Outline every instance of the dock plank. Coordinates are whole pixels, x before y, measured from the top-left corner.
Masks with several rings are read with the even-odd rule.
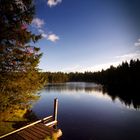
[[[31,128],[30,129],[26,129],[26,131],[27,131],[38,138],[39,139],[41,139],[45,137],[43,136],[39,133],[38,134],[38,130]]]
[[[38,140],[38,137],[37,137],[31,133],[27,131],[25,130],[27,129],[24,130],[17,134],[21,136],[25,135],[29,138],[34,140]]]
[[[53,130],[52,131],[51,127],[46,126],[44,123],[40,122],[36,123],[38,124],[35,123],[35,124],[28,127],[24,127],[26,128],[19,131],[16,130],[16,132],[11,134],[12,135],[7,136],[3,138],[0,138],[0,139],[5,140],[27,140],[25,139],[29,140],[33,140],[31,139],[36,140],[44,139],[46,136],[52,136]],[[48,124],[51,120],[53,119],[49,119]]]
[[[54,131],[56,130],[52,127],[46,126],[45,124],[39,123],[33,126],[36,126],[43,129],[47,130],[51,133],[53,131]]]
[[[50,135],[51,134],[48,129],[43,129],[36,126],[35,126],[30,129],[33,129],[37,132],[35,133],[40,133]]]
[[[19,133],[21,134],[17,134],[25,140],[34,140],[32,138],[28,137],[29,136],[25,134],[27,133]]]
[[[43,139],[47,137],[52,137],[55,132],[56,134],[57,130],[53,128],[57,123],[57,113],[58,103],[58,99],[55,99],[54,102],[54,113],[52,117],[52,115],[44,118],[40,120],[39,120],[27,125],[20,128],[11,132],[1,136],[0,137],[1,140],[45,140]],[[62,133],[59,128],[59,131],[61,135],[59,135],[59,134],[58,132],[58,136],[59,138],[62,134]]]
[[[47,126],[43,122],[40,122],[36,123],[33,125],[28,126],[30,127],[25,127],[25,128],[19,131],[16,130],[16,132],[11,134],[12,135],[5,136],[7,137],[2,138],[2,140],[44,140],[44,138],[48,136],[51,137],[56,131],[53,127]],[[52,119],[48,119],[50,120],[46,122],[50,123],[52,121],[53,123]]]

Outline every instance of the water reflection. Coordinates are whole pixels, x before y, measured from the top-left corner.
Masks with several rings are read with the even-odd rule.
[[[107,93],[112,99],[113,100],[115,100],[117,98],[124,104],[128,107],[131,108],[133,108],[137,110],[140,109],[140,100],[139,89],[136,89],[132,87],[123,87],[119,88],[113,87],[103,87],[103,92]]]
[[[66,92],[79,92],[77,91],[83,92],[81,91],[85,92],[89,92],[87,93],[91,92],[91,93],[96,91],[100,91],[101,92],[103,90],[101,85],[98,85],[94,83],[90,83],[78,82],[69,82],[67,83],[62,83],[52,84],[48,84],[45,89],[45,90],[49,92],[53,91]]]
[[[100,85],[92,83],[62,83],[60,84],[48,84],[41,92],[41,97],[39,101],[34,105],[32,109],[36,114],[40,118],[52,114],[52,103],[53,99],[57,97],[59,99],[58,120],[58,127],[62,128],[63,134],[61,140],[105,140],[103,139],[112,140],[136,140],[136,138],[140,137],[139,131],[140,129],[140,121],[139,117],[140,115],[140,111],[137,111],[133,105],[133,109],[128,109],[128,107],[125,103],[128,101],[117,95],[118,92],[113,92],[113,90],[106,89]],[[131,104],[128,105],[131,107]]]
[[[139,109],[140,107],[140,99],[138,94],[132,94],[138,92],[137,89],[133,89],[131,86],[131,90],[129,87],[125,88],[117,88],[117,90],[114,86],[114,88],[110,87],[104,87],[100,85],[93,83],[75,82],[69,82],[67,83],[62,83],[52,84],[48,84],[45,89],[47,92],[58,91],[59,93],[63,92],[67,93],[69,92],[73,93],[80,92],[86,93],[85,92],[88,94],[92,94],[97,97],[101,98],[105,98],[109,99],[109,98],[114,102],[116,100],[121,100],[119,101],[127,107],[133,109]]]
[[[123,125],[127,119],[131,118],[132,114],[128,115],[127,107],[137,110],[140,108],[140,100],[139,96],[133,95],[137,91],[133,89],[131,90],[126,88],[122,88],[118,89],[111,87],[103,87],[94,83],[75,82],[71,83],[49,84],[42,90],[40,95],[32,94],[28,94],[24,95],[24,93],[16,94],[16,97],[14,96],[15,94],[0,94],[1,98],[0,99],[0,105],[1,110],[0,115],[0,134],[6,133],[13,130],[13,128],[17,128],[20,127],[29,121],[32,121],[52,114],[51,110],[53,105],[51,104],[54,98],[58,97],[60,100],[60,124],[61,124],[60,128],[64,128],[64,135],[63,139],[65,140],[65,136],[69,134],[67,129],[71,129],[71,127],[74,129],[70,124],[78,123],[74,128],[78,130],[77,136],[81,137],[81,128],[83,127],[82,123],[84,123],[84,129],[90,127],[96,132],[98,125],[108,124],[112,123],[114,125]],[[137,125],[139,118],[137,120],[137,115],[134,111],[134,119]],[[34,101],[37,101],[35,105],[34,104],[31,112],[30,108]],[[87,116],[89,118],[88,122],[84,120]],[[90,129],[83,137],[87,134],[91,134]],[[102,131],[103,134],[106,128],[105,127]],[[124,108],[122,107],[122,103],[126,107]],[[81,120],[78,120],[80,115]],[[102,115],[104,117],[98,117]],[[109,127],[112,129],[115,127]],[[100,133],[100,129],[99,131],[96,133]],[[124,121],[122,121],[122,116],[123,118]],[[71,133],[76,131],[71,131]],[[73,117],[73,119],[70,118]],[[69,126],[69,128],[66,127]],[[73,116],[74,113],[74,118]]]
[[[28,123],[33,121],[37,119],[36,115],[30,110],[31,107],[33,102],[36,102],[38,100],[40,96],[37,94],[31,93],[25,94],[25,92],[16,92],[10,91],[6,93],[1,92],[0,95],[0,135],[2,135],[9,132],[21,127]]]

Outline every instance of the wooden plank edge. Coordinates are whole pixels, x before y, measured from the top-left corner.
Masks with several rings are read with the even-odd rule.
[[[44,124],[44,125],[49,127],[50,126],[56,125],[57,123],[57,121],[55,119],[54,121]]]
[[[25,126],[11,132],[4,135],[0,136],[0,140],[1,139],[15,133],[20,131],[31,126],[46,120],[52,118],[54,116],[50,115],[52,116],[49,116],[37,121]]]

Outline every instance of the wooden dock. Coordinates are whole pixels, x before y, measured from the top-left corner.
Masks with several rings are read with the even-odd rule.
[[[49,116],[47,117],[32,123],[21,128],[11,132],[2,136],[0,136],[0,139],[3,140],[43,140],[48,137],[53,138],[53,135],[55,135],[55,137],[59,137],[63,134],[62,133],[60,129],[56,129],[52,126],[56,126],[57,124],[57,117],[58,103],[58,99],[55,99],[54,102],[54,112],[53,116]]]

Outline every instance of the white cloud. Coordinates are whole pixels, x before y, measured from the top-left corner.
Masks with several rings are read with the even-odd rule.
[[[66,72],[74,72],[79,71],[80,67],[80,65],[74,65],[72,66],[71,66],[61,69],[61,71]]]
[[[58,4],[62,2],[62,0],[48,0],[47,5],[50,7],[56,6]]]
[[[45,31],[41,29],[38,29],[38,32],[42,34],[41,35],[42,37],[47,39],[48,40],[52,42],[57,42],[55,41],[59,40],[59,37],[56,35],[52,33],[51,34],[45,33]]]
[[[140,42],[136,42],[134,45],[137,47],[140,46]]]
[[[45,31],[42,29],[38,29],[38,32],[42,34],[40,35],[44,38],[47,38],[48,34],[47,36],[47,32],[46,34]]]
[[[121,63],[117,61],[118,62],[111,62],[102,64],[96,65],[92,67],[88,67],[86,71],[101,71],[102,69],[105,70],[109,68],[110,68],[111,65],[115,67],[119,65]]]
[[[64,72],[74,72],[78,71],[78,72],[93,71],[91,72],[101,71],[102,69],[105,70],[109,68],[110,68],[111,65],[115,67],[116,67],[121,64],[122,64],[123,60],[125,63],[125,61],[129,62],[131,59],[135,59],[135,60],[139,58],[140,60],[140,51],[136,51],[136,52],[125,54],[118,56],[113,57],[115,58],[110,58],[110,61],[105,63],[100,64],[96,64],[92,66],[84,66],[77,64],[79,65],[75,65],[61,70]]]
[[[120,63],[121,65],[123,61],[127,61],[128,62],[132,59],[138,59],[139,58],[140,60],[140,51],[136,51],[136,52],[125,54],[119,56],[115,56],[117,57],[112,58],[112,62],[102,64],[98,65],[96,65],[92,67],[87,68],[87,70],[96,71],[98,71],[104,69],[104,70],[108,68],[112,65],[115,67],[117,67]]]
[[[48,34],[47,39],[53,42],[55,42],[60,39],[59,38],[57,35],[53,34]]]
[[[140,47],[140,39],[137,39],[139,40],[135,43],[133,44],[137,47]]]
[[[81,65],[82,66],[78,65],[72,66],[68,68],[63,69],[60,71],[67,72],[79,72],[92,71],[92,72],[101,71],[102,69],[107,70],[105,69],[110,68],[111,64],[112,65],[115,67],[119,65],[120,64],[122,63],[120,62],[108,62],[110,63],[96,64],[94,66],[90,66],[86,67]]]
[[[43,38],[47,38],[48,35],[46,33],[42,33],[41,35]]]
[[[127,60],[140,58],[140,51],[136,51],[136,52],[122,55],[121,56],[117,56],[114,58],[120,59],[122,61],[126,61]]]
[[[47,32],[46,34],[45,31],[42,29],[38,29],[38,32],[42,34],[40,35],[44,38],[47,38],[48,34],[47,36]]]
[[[44,30],[40,29],[38,29],[39,34],[40,33],[44,33]]]
[[[38,18],[34,18],[32,22],[33,27],[37,29],[37,30],[41,35],[42,37],[52,42],[57,42],[55,41],[59,40],[59,36],[55,35],[57,34],[52,33],[48,33],[44,31],[43,26],[45,24],[44,20]]]
[[[40,28],[45,24],[44,20],[38,18],[34,18],[32,22],[32,23],[35,27]]]

